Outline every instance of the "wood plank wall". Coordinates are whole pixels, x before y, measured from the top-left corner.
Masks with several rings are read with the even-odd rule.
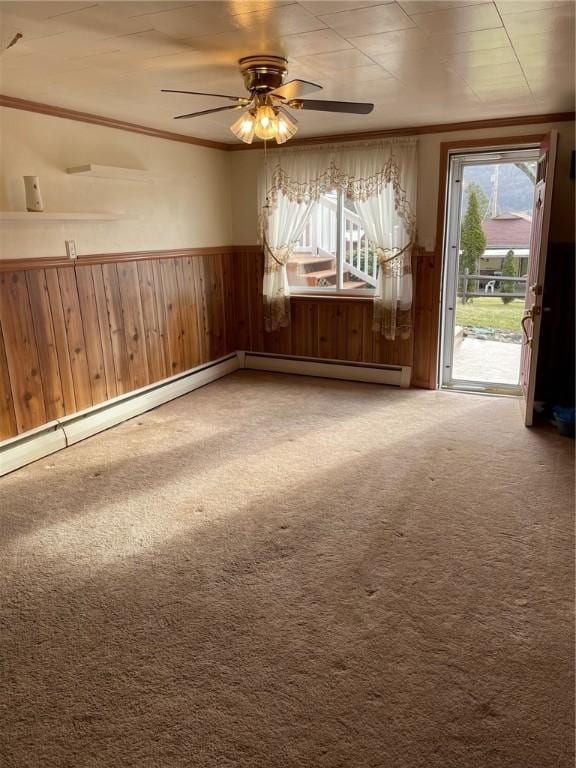
[[[263,301],[262,294],[263,254],[253,249],[237,252],[236,260],[237,274],[236,280],[237,296],[237,341],[239,350],[372,363],[411,366],[414,352],[413,338],[391,342],[372,331],[372,300],[367,297],[349,297],[293,296],[291,300],[291,325],[274,333],[265,333],[263,326]]]
[[[126,258],[115,261],[110,258],[87,257],[88,263],[72,265],[61,261],[38,268],[29,262],[0,266],[0,439],[5,439],[215,359],[236,350],[233,295],[234,254],[228,248],[217,254],[211,251],[203,255],[178,255],[172,258]]]
[[[435,389],[437,380],[438,330],[439,326],[440,298],[440,292],[438,284],[438,269],[441,269],[441,257],[438,253],[419,250],[416,254],[416,276],[414,290],[414,312],[413,335],[414,341],[411,385],[416,388]]]
[[[421,254],[414,259],[417,266],[413,338],[391,342],[372,332],[372,302],[370,298],[348,297],[293,296],[291,301],[292,321],[289,327],[272,334],[264,333],[262,292],[263,254],[256,247],[132,254],[112,254],[84,257],[75,264],[62,260],[0,262],[0,441],[239,350],[369,363],[413,366],[413,386],[434,387],[434,363],[430,355],[430,316],[438,308],[433,299],[434,254]]]

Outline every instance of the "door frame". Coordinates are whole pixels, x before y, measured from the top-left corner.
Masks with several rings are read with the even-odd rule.
[[[528,146],[510,146],[490,149],[476,148],[472,150],[462,149],[453,149],[448,152],[446,210],[444,226],[444,247],[442,255],[441,309],[438,378],[438,387],[466,390],[470,391],[516,395],[522,394],[519,385],[458,379],[456,384],[452,377],[452,372],[457,296],[458,262],[461,218],[463,214],[461,209],[463,173],[466,167],[487,165],[506,164],[514,162],[514,154],[519,160],[526,156],[537,162],[539,154],[539,144]]]
[[[428,361],[426,378],[420,378],[420,385],[430,389],[438,389],[439,348],[440,342],[441,294],[443,259],[445,236],[444,228],[447,198],[448,158],[450,150],[472,150],[480,148],[496,149],[505,147],[540,144],[547,132],[534,134],[496,137],[487,137],[480,139],[467,139],[440,143],[439,179],[435,245],[434,252],[425,256],[429,257],[426,267],[426,286],[417,286],[417,291],[431,297],[431,312],[422,314],[429,322],[426,335],[426,349],[422,351]]]

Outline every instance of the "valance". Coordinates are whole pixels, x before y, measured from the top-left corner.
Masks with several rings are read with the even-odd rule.
[[[333,191],[343,192],[350,200],[363,202],[381,194],[388,185],[393,189],[395,207],[410,231],[415,228],[415,216],[402,180],[415,172],[417,139],[409,138],[374,142],[346,143],[284,149],[269,152],[267,192],[270,205],[275,207],[279,192],[292,202],[301,203],[317,202],[323,194]]]

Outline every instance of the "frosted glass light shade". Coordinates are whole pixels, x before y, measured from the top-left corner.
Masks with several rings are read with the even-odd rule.
[[[257,108],[255,114],[255,133],[258,138],[265,140],[271,139],[276,137],[277,129],[277,116],[274,109],[270,106],[264,105]]]
[[[230,128],[231,132],[238,138],[246,143],[251,144],[253,140],[255,132],[256,122],[255,118],[251,112],[244,112],[233,124]]]
[[[292,121],[288,115],[283,112],[278,114],[277,121],[276,141],[278,144],[282,144],[295,135],[298,129],[296,123]]]

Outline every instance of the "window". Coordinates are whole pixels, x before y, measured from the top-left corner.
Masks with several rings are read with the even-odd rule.
[[[292,292],[353,292],[361,295],[373,293],[377,283],[377,258],[369,244],[354,203],[341,193],[332,192],[322,196],[315,205],[292,257],[287,265],[288,281]]]

